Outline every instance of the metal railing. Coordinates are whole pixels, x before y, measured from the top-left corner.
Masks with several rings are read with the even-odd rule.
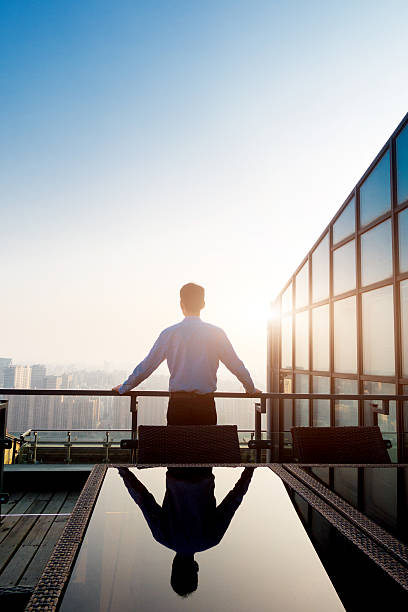
[[[98,429],[55,429],[31,428],[20,435],[19,442],[21,451],[19,455],[19,462],[37,463],[37,453],[42,450],[65,447],[65,455],[64,462],[68,464],[72,463],[72,454],[71,449],[103,448],[105,453],[102,463],[111,463],[111,458],[110,449],[120,449],[122,440],[113,440],[112,433],[118,433],[122,432],[131,433],[131,429],[119,429],[121,428],[109,429],[104,428]],[[255,439],[255,431],[248,429],[239,429],[239,439],[240,445],[251,447]],[[75,434],[89,432],[103,434],[102,438],[90,440],[89,438],[85,440],[78,439]],[[56,433],[63,434],[65,439],[41,438],[41,433]],[[241,438],[242,434],[250,434],[247,436],[243,436],[243,441]],[[265,431],[261,429],[261,437]],[[15,457],[16,453],[12,455]]]
[[[268,441],[262,441],[262,414],[268,414],[268,428],[267,437],[270,438],[279,431],[273,430],[273,414],[279,407],[279,400],[335,400],[344,401],[349,400],[370,401],[374,412],[378,411],[387,414],[389,410],[389,401],[396,401],[399,406],[408,401],[408,395],[374,394],[329,394],[307,393],[262,393],[252,394],[233,392],[215,392],[213,395],[215,399],[219,398],[238,399],[252,399],[257,400],[254,405],[254,439],[251,447],[255,449],[257,454],[257,460],[260,456],[261,447],[268,448]],[[121,397],[128,397],[130,402],[131,424],[131,440],[137,440],[138,414],[138,397],[161,397],[166,398],[171,396],[170,391],[149,391],[137,390],[121,395],[111,390],[80,389],[0,389],[0,395],[13,396],[41,395],[54,396]],[[116,428],[107,429],[103,428],[107,435],[105,444],[110,445],[108,431],[120,431]],[[66,441],[68,449],[72,448],[72,439]],[[378,410],[378,402],[382,402],[382,408]],[[59,431],[73,431],[65,428]],[[135,452],[132,452],[132,461],[135,457]],[[272,443],[269,439],[269,449]],[[397,434],[404,433],[397,430]]]
[[[116,398],[125,397],[129,397],[130,401],[131,425],[130,431],[132,441],[137,440],[138,415],[138,397],[160,397],[167,398],[171,395],[169,391],[131,391],[122,395],[111,390],[80,389],[13,389],[1,388],[0,395],[21,396],[71,396],[94,397],[112,397]],[[266,413],[266,394],[256,394],[216,392],[213,398],[229,398],[258,399],[254,406],[254,439],[260,441],[262,438],[262,414]],[[66,431],[69,438],[65,444],[67,448],[67,457],[69,463],[70,461],[70,450],[73,444],[69,434],[72,430],[65,429],[52,429],[52,431]],[[113,431],[120,431],[120,428],[112,428],[109,430],[103,427],[102,431],[108,432]],[[35,455],[38,447],[38,437],[34,442]],[[39,432],[42,428],[31,428],[30,432]],[[131,460],[134,461],[136,454],[134,450],[131,453]],[[105,442],[107,451],[109,447],[109,437]],[[260,449],[256,449],[257,459],[260,457]],[[25,432],[22,437],[26,437],[29,432]]]

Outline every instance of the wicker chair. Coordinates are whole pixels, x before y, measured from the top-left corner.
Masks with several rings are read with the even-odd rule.
[[[138,463],[148,464],[189,463],[240,463],[241,461],[237,429],[235,425],[183,426],[138,426]]]
[[[375,426],[349,426],[345,427],[292,427],[291,432],[293,441],[294,459],[302,463],[352,463],[356,464],[371,463],[390,463],[390,459],[386,448],[386,444],[382,437],[379,427]]]

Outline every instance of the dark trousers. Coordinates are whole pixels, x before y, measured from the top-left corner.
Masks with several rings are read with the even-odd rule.
[[[217,425],[217,416],[214,397],[210,394],[202,395],[190,393],[184,393],[180,392],[170,396],[167,413],[167,425]]]

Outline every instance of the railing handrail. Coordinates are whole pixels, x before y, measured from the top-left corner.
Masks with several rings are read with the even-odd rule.
[[[34,427],[20,435],[26,437],[30,435],[35,432],[105,432],[128,432],[132,431],[131,428],[121,429],[122,428],[115,429],[109,428],[103,427],[105,428],[84,429],[68,427],[62,428],[38,428]],[[252,432],[254,429],[240,429],[237,431],[244,432]]]
[[[314,393],[283,393],[279,392],[250,394],[239,392],[213,392],[214,399],[221,398],[227,398],[258,399],[262,400],[269,399],[319,399],[365,400],[404,401],[408,401],[408,395],[388,394],[332,394],[328,393],[324,394]],[[167,391],[150,391],[140,390],[130,391],[121,395],[111,390],[85,389],[6,389],[0,388],[0,395],[34,395],[77,396],[123,397],[170,397],[171,392]]]

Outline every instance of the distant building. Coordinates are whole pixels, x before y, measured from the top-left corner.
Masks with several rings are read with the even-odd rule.
[[[408,394],[408,114],[352,191],[338,212],[282,290],[275,303],[281,314],[279,323],[271,323],[268,348],[268,390],[272,392],[304,392],[347,394]],[[316,426],[379,425],[386,439],[393,441],[393,459],[406,460],[408,439],[408,402],[390,402],[389,409],[381,402],[319,400],[311,402],[302,400],[284,400],[271,407],[270,432],[284,432],[280,437],[281,452],[289,439],[289,431],[292,426]]]
[[[62,376],[50,375],[46,375],[44,379],[44,388],[47,389],[51,390],[60,389],[62,388]]]
[[[22,389],[26,389],[30,388],[31,380],[31,367],[29,366],[11,365],[3,370],[4,382],[4,388]]]
[[[23,423],[26,423],[29,419],[31,404],[29,396],[9,396],[8,417],[7,427],[10,432],[16,432],[24,429]],[[31,382],[31,367],[27,366],[10,365],[3,370],[4,376],[4,388],[17,389],[29,389]]]
[[[4,387],[4,370],[9,367],[12,363],[12,359],[10,358],[0,358],[0,387]]]
[[[46,366],[41,364],[35,364],[31,366],[31,389],[41,389],[45,387]]]
[[[72,406],[71,425],[72,429],[93,429],[99,427],[100,417],[100,403],[101,398],[97,397],[69,397],[72,402]],[[69,399],[65,398],[65,401]]]
[[[73,386],[73,375],[71,374],[64,373],[63,375],[62,373],[61,380],[62,378],[61,387],[63,389],[71,389]]]

